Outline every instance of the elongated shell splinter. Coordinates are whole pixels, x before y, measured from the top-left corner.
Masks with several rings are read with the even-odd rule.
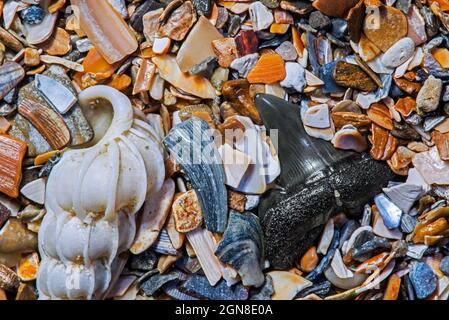
[[[143,114],[133,109],[128,98],[117,90],[104,86],[94,86],[82,92],[79,96],[80,103],[83,107],[104,108],[105,101],[112,106],[113,116],[110,126],[96,144],[85,149],[71,150],[65,152],[60,162],[55,166],[48,180],[45,203],[47,212],[39,232],[39,248],[42,258],[37,280],[40,299],[99,299],[104,298],[112,284],[115,276],[120,273],[121,260],[119,255],[128,250],[134,240],[136,229],[136,214],[142,206],[147,196],[160,190],[165,174],[161,142],[154,130],[145,120]]]

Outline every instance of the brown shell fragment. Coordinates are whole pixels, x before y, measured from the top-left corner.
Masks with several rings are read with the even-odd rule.
[[[444,218],[442,217],[438,219],[425,225],[421,224],[418,224],[415,229],[413,239],[412,238],[413,243],[423,243],[425,238],[425,236],[436,236],[448,230],[449,230],[449,222]]]
[[[392,274],[394,275],[391,275],[388,281],[387,287],[384,294],[383,300],[397,300],[399,295],[399,293],[401,286],[401,278],[396,274]]]
[[[15,291],[19,286],[20,282],[19,278],[15,272],[2,264],[0,264],[0,288],[7,291]]]
[[[155,73],[156,69],[155,65],[147,59],[142,59],[142,61],[139,68],[133,90],[133,95],[149,90],[151,86]]]
[[[315,0],[313,3],[313,7],[325,14],[329,16],[339,17],[343,18],[347,15],[348,10],[355,6],[360,0],[341,0],[337,1],[333,0]]]
[[[405,97],[407,98],[400,98],[395,105],[394,108],[398,112],[405,117],[408,117],[412,112],[416,111],[416,102],[413,98],[409,97]]]
[[[333,112],[331,115],[335,126],[338,131],[341,128],[345,125],[350,124],[359,129],[362,128],[369,126],[372,122],[367,115],[354,113],[352,112]]]
[[[261,119],[258,111],[255,105],[254,100],[250,95],[249,89],[250,85],[248,81],[242,79],[238,80],[231,80],[224,83],[222,90],[222,92],[226,100],[230,102],[233,108],[238,111],[241,115],[245,116],[249,116],[256,124],[261,124]]]
[[[412,96],[416,96],[419,92],[423,86],[419,83],[410,81],[406,79],[402,78],[393,78],[394,81],[397,86],[402,90]]]
[[[373,123],[371,133],[372,131],[372,148],[370,152],[371,157],[376,160],[387,160],[391,158],[396,149],[397,145],[397,139],[391,135],[388,131],[381,127]]]
[[[361,68],[357,65],[351,64],[343,61],[339,61],[336,66],[334,70],[334,79],[337,84],[341,86],[360,90],[368,92],[376,90],[378,87],[372,78]]]
[[[408,25],[406,16],[402,11],[390,6],[381,6],[366,16],[363,28],[364,33],[368,39],[376,45],[380,49],[384,52],[408,34]]]
[[[409,165],[411,164],[416,153],[406,147],[402,146],[399,146],[396,151],[393,155],[390,160],[386,161],[390,167],[396,174],[406,176],[408,173]]]
[[[347,20],[349,37],[352,42],[358,43],[361,37],[362,30],[362,26],[364,21],[366,8],[364,0],[360,0],[358,4],[351,9],[348,14]]]
[[[393,121],[390,114],[389,110],[385,104],[381,103],[375,103],[367,110],[367,114],[371,121],[384,128],[388,130],[393,130]]]
[[[191,28],[197,20],[196,12],[193,5],[190,1],[186,1],[180,6],[173,10],[169,16],[166,20],[162,22],[159,28],[158,32],[160,36],[166,36],[176,41],[182,41],[190,30]],[[165,14],[159,18],[165,18]]]
[[[236,41],[232,38],[222,38],[224,39],[219,39],[212,41],[212,48],[214,52],[217,56],[219,65],[224,68],[228,68],[231,64],[233,60],[235,60],[238,56],[237,48],[236,45]]]
[[[72,47],[69,33],[63,29],[58,27],[50,38],[41,45],[39,47],[43,49],[47,54],[51,55],[62,56],[66,54],[71,51]]]
[[[0,192],[1,192],[13,198],[17,198],[19,195],[19,188],[22,175],[22,162],[26,153],[27,147],[26,143],[3,134],[0,134]]]
[[[36,101],[29,99],[23,99],[18,108],[19,113],[33,124],[54,150],[60,150],[67,146],[70,141],[70,132],[64,120],[60,114]]]
[[[436,145],[438,150],[439,155],[441,159],[441,160],[448,161],[449,159],[449,132],[447,133],[441,133],[436,130],[435,129],[432,133],[432,138]]]
[[[178,196],[174,201],[172,208],[172,213],[174,218],[176,230],[181,233],[187,233],[196,229],[202,224],[203,220],[203,216],[201,206],[194,190],[191,190]]]
[[[245,211],[245,207],[247,200],[246,196],[243,194],[229,189],[228,194],[228,204],[230,208],[242,213]]]

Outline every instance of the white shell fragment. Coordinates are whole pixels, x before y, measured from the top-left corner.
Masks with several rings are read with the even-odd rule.
[[[322,129],[329,128],[331,124],[330,122],[330,118],[329,107],[325,104],[320,104],[322,105],[318,105],[310,107],[305,113],[303,120],[305,125],[309,126],[309,127]]]
[[[219,260],[214,253],[217,246],[214,240],[211,232],[203,228],[197,228],[197,229],[186,234],[188,240],[192,247],[211,286],[215,286],[222,277],[222,272],[223,266]]]
[[[257,1],[258,2],[253,2],[249,7],[249,13],[253,26],[254,31],[257,31],[269,28],[272,23],[274,22],[274,18],[273,15],[269,9],[264,5],[261,2]]]
[[[449,185],[449,164],[441,159],[439,155],[438,150],[435,146],[428,151],[419,153],[413,158],[413,164],[427,184],[432,185],[432,184],[443,185]]]
[[[45,194],[46,182],[44,178],[40,178],[40,179],[35,180],[25,185],[21,190],[21,194],[23,195],[30,200],[38,204],[39,204],[43,205],[45,201]]]
[[[415,202],[425,193],[422,186],[405,183],[388,188],[384,188],[383,190],[390,200],[405,213],[409,212]]]
[[[73,95],[72,91],[69,90],[59,82],[45,75],[37,74],[35,78],[35,85],[36,87],[47,102],[62,114],[66,114],[77,101],[77,98]]]
[[[273,279],[274,294],[272,297],[273,300],[291,300],[295,297],[297,293],[313,285],[312,282],[292,272],[282,271],[272,271],[267,274]]]
[[[326,224],[320,241],[317,250],[317,252],[322,254],[324,255],[326,254],[331,243],[333,238],[334,232],[334,219],[330,219]]]

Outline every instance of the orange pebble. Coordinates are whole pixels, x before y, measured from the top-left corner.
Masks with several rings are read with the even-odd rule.
[[[284,80],[286,76],[285,64],[281,56],[275,53],[263,54],[254,68],[249,74],[247,79],[251,83],[258,83],[269,84]]]
[[[300,264],[301,269],[305,272],[311,272],[317,265],[319,261],[316,249],[316,247],[311,247],[303,256],[301,259]]]

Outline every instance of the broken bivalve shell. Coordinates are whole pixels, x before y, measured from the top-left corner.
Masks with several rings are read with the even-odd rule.
[[[0,134],[0,192],[1,192],[13,198],[17,198],[19,194],[19,186],[22,176],[22,162],[26,154],[27,146],[24,142],[6,135]]]
[[[138,43],[132,31],[124,20],[107,1],[71,0],[72,5],[79,9],[77,18],[80,22],[80,26],[93,44],[105,59],[108,63],[112,64],[122,60],[137,50]]]
[[[23,187],[20,192],[24,196],[28,199],[38,204],[39,204],[43,205],[45,201],[45,194],[46,182],[44,178],[41,178],[30,182]]]
[[[181,72],[175,57],[168,55],[160,55],[152,59],[158,68],[159,74],[162,78],[170,83],[174,86],[192,95],[205,99],[212,99],[216,97],[215,90],[210,82],[204,77],[197,75],[191,75]]]
[[[0,80],[1,78],[0,86],[0,99],[3,99],[13,89],[21,82],[25,75],[25,71],[21,65],[15,62],[5,62],[0,68]]]
[[[230,265],[236,269],[242,280],[244,286],[252,286],[259,287],[263,285],[265,278],[262,270],[264,259],[263,236],[258,217],[251,213],[247,212],[242,214],[235,211],[231,211],[228,226],[220,243],[215,253],[222,262]]]
[[[140,223],[136,233],[136,237],[133,244],[129,250],[134,254],[140,254],[152,246],[158,239],[158,237],[166,221],[169,214],[175,191],[175,184],[172,179],[168,178],[163,184],[158,193],[147,194],[147,198],[145,202],[143,210],[141,214]],[[162,169],[162,163],[159,163],[160,168]]]
[[[55,111],[39,103],[38,101],[24,98],[20,103],[18,109],[19,113],[33,124],[46,140],[51,147],[55,150],[61,150],[69,144],[71,136],[70,137],[70,132],[62,116]]]
[[[225,174],[221,163],[221,159],[216,146],[213,140],[211,130],[208,124],[204,121],[197,118],[191,118],[173,128],[164,140],[164,144],[184,170],[190,179],[200,202],[205,221],[206,227],[209,231],[221,233],[225,231],[227,223],[227,193],[225,185]]]
[[[345,125],[335,134],[332,140],[332,144],[333,144],[335,148],[345,150],[353,150],[358,152],[362,152],[367,150],[368,146],[367,142],[364,136],[360,134],[360,133],[354,126],[350,125]]]

